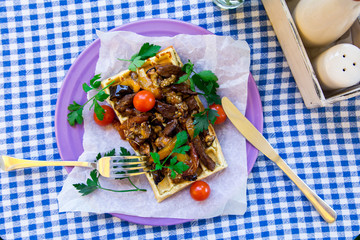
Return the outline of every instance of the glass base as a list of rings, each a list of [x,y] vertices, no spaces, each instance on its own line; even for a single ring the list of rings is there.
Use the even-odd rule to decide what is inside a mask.
[[[214,3],[221,8],[226,9],[234,9],[242,5],[243,5],[243,0],[213,0]]]

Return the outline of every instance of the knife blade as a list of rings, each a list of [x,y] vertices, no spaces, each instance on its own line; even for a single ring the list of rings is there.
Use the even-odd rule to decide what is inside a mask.
[[[222,97],[222,105],[225,112],[227,116],[233,124],[244,137],[256,148],[260,151],[266,156],[273,161],[275,161],[280,157],[275,151],[270,144],[256,128],[238,109],[227,97]]]
[[[326,222],[331,223],[336,220],[337,216],[336,212],[324,201],[300,179],[286,163],[273,148],[270,144],[265,138],[256,128],[239,110],[227,97],[222,97],[222,106],[227,116],[240,133],[256,148],[277,165],[298,187],[312,204]]]

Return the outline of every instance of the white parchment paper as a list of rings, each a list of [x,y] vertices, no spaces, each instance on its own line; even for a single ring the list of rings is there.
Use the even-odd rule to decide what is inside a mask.
[[[205,201],[197,202],[192,199],[187,188],[160,203],[155,200],[152,190],[145,176],[133,177],[133,182],[139,187],[147,189],[147,192],[116,193],[98,190],[86,196],[81,196],[72,185],[76,183],[85,183],[91,170],[82,168],[74,168],[65,181],[63,188],[58,197],[59,208],[60,212],[69,211],[76,211],[100,213],[117,213],[145,217],[159,217],[193,219],[200,219],[223,215],[243,215],[246,209],[247,158],[245,140],[241,134],[236,130],[228,119],[224,124],[214,126],[228,164],[228,168],[204,180],[212,187],[210,197]],[[210,35],[178,35],[174,37],[145,37],[129,32],[111,32],[107,33],[97,32],[101,42],[99,58],[96,68],[96,73],[101,73],[102,78],[110,77],[127,68],[129,63],[116,60],[119,58],[128,59],[138,51],[143,43],[148,42],[159,45],[164,48],[171,45],[175,48],[184,64],[189,58],[195,65],[195,71],[211,70],[218,76],[220,87],[218,91],[220,96],[227,96],[239,108],[241,112],[245,113],[247,97],[247,84],[249,72],[250,56],[250,51],[246,42],[232,39],[231,37]],[[84,133],[83,142],[84,152],[78,159],[85,161],[93,160],[99,152],[103,153],[115,148],[118,154],[121,145],[133,152],[128,143],[122,140],[117,132],[111,126],[101,127],[93,122],[93,113],[84,107]],[[119,190],[132,188],[127,180],[114,180],[101,178],[100,183],[105,187]]]

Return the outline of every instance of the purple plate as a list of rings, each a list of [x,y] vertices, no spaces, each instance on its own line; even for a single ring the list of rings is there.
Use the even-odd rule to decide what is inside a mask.
[[[98,38],[82,52],[70,68],[61,87],[57,102],[55,116],[55,129],[58,148],[62,160],[70,160],[77,159],[83,151],[82,140],[84,130],[82,125],[70,126],[67,121],[68,107],[73,101],[82,102],[86,102],[86,95],[82,90],[82,84],[92,78],[94,75],[96,65],[99,55],[100,42]],[[174,36],[178,34],[188,34],[197,35],[214,34],[207,30],[195,25],[177,20],[163,19],[150,19],[127,24],[113,29],[110,31],[131,31],[146,36]],[[261,133],[263,129],[263,122],[262,107],[259,92],[252,76],[250,73],[248,83],[248,90],[247,107],[245,115]],[[130,222],[144,225],[165,226],[178,224],[193,221],[189,219],[161,218],[154,218],[133,216],[121,214],[111,214],[114,216]],[[248,143],[246,143],[247,157],[247,164],[249,174],[253,167],[258,155],[258,150]],[[70,172],[72,168],[68,167],[66,171]]]

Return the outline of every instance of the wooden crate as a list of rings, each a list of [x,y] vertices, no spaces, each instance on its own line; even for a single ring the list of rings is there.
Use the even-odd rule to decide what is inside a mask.
[[[314,50],[305,49],[291,14],[291,12],[299,0],[284,1],[286,0],[262,0],[263,4],[283,51],[300,92],[307,108],[314,108],[318,107],[331,106],[333,103],[360,95],[360,84],[358,84],[349,88],[336,90],[337,91],[324,92],[320,85],[310,59],[315,54]],[[360,45],[360,24],[357,20],[352,27],[338,42],[349,42],[359,47]]]

